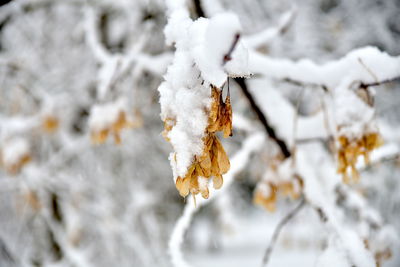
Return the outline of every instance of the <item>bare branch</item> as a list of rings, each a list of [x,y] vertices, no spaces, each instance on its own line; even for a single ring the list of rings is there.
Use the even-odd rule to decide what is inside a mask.
[[[291,155],[291,153],[287,146],[285,142],[276,135],[275,131],[270,125],[267,119],[255,101],[253,97],[249,91],[245,82],[244,78],[235,78],[235,80],[240,87],[242,91],[246,97],[249,101],[251,107],[264,127],[265,131],[266,131],[268,136],[273,140],[274,140],[279,147],[284,157],[285,158],[289,158]]]
[[[225,64],[233,58],[231,56],[240,38],[240,34],[236,34],[234,38],[233,42],[229,50],[224,56],[223,60],[223,64]]]
[[[199,0],[193,0],[193,5],[194,3],[195,10],[199,18],[200,17],[206,17],[201,5],[201,1]]]

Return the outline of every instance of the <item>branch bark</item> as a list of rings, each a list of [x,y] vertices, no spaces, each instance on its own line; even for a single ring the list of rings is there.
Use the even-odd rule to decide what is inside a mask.
[[[201,1],[199,0],[193,0],[193,5],[194,3],[195,10],[199,18],[200,17],[205,17],[205,14],[203,10],[201,5]]]
[[[252,95],[249,91],[245,82],[244,78],[235,78],[236,83],[239,85],[242,91],[248,100],[250,104],[252,109],[256,114],[259,120],[262,124],[269,137],[276,142],[276,143],[279,147],[281,151],[281,152],[285,159],[291,157],[291,153],[287,146],[285,142],[276,135],[275,131],[270,125],[267,119],[257,104]]]

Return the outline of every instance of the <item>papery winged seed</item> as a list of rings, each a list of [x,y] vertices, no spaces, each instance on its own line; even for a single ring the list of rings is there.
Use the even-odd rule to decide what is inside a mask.
[[[232,136],[232,109],[229,95],[227,95],[224,108],[225,108],[224,113],[224,137],[227,138],[228,136]]]
[[[218,139],[217,137],[214,142],[216,147],[217,147],[217,157],[219,169],[221,174],[225,174],[230,168],[230,164],[229,159],[222,145]]]
[[[190,192],[193,194],[197,194],[199,193],[199,189],[198,176],[192,176],[190,182]]]
[[[196,181],[199,176],[200,176],[204,177],[205,175],[202,168],[201,168],[200,164],[196,164],[195,170],[193,175],[191,176],[196,177]]]
[[[208,199],[209,197],[209,190],[207,187],[205,188],[200,191],[202,196],[204,199]]]
[[[222,187],[223,183],[223,179],[222,175],[217,175],[213,177],[213,185],[214,189],[220,189]]]
[[[211,150],[211,175],[219,175],[220,173],[220,171],[218,159],[218,150],[216,146],[216,145],[213,145],[212,149]],[[214,141],[214,144],[216,143]]]
[[[180,177],[179,176],[176,180],[175,184],[177,189],[178,189],[179,192],[182,186],[183,180],[181,177]]]
[[[190,190],[190,177],[187,177],[183,179],[181,188],[180,188],[179,192],[182,197],[185,197],[189,194]]]
[[[212,166],[209,152],[207,152],[205,156],[200,163],[200,167],[201,167],[204,174],[204,177],[208,177],[207,178],[211,176],[211,166]]]

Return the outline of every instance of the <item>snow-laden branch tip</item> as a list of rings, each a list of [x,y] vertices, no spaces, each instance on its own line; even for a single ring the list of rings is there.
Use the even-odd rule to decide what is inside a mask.
[[[265,140],[265,135],[262,133],[254,133],[245,140],[240,150],[232,157],[231,164],[231,168],[228,173],[224,175],[224,185],[221,189],[217,190],[210,188],[210,198],[208,199],[199,198],[195,206],[193,199],[190,198],[185,206],[183,214],[178,220],[172,232],[169,244],[169,252],[171,256],[171,260],[175,267],[189,267],[191,266],[184,258],[181,248],[182,242],[183,244],[184,235],[189,227],[193,216],[199,209],[201,207],[210,203],[211,201],[224,193],[234,181],[234,177],[246,166],[250,158],[251,154],[257,151],[262,147],[261,145]]]

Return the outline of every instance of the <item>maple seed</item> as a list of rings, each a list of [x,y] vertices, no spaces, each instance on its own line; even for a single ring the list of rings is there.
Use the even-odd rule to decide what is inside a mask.
[[[95,130],[91,132],[91,140],[93,144],[97,145],[105,143],[109,135],[113,135],[115,144],[121,144],[122,140],[121,139],[120,134],[123,129],[140,127],[141,125],[140,119],[141,120],[139,113],[135,114],[137,120],[133,121],[128,120],[126,113],[124,111],[120,111],[117,118],[116,119],[112,124],[104,128],[99,130]]]
[[[208,132],[213,133],[219,131],[223,131],[225,139],[229,136],[232,136],[232,110],[230,98],[229,93],[226,97],[225,102],[223,102],[222,97],[222,91],[215,87],[212,87],[211,97],[213,101],[211,105],[209,120]]]
[[[213,181],[213,185],[214,189],[220,189],[222,187],[223,183],[223,179],[222,175],[216,175],[218,176],[214,176]]]
[[[383,141],[378,133],[369,133],[364,135],[358,139],[349,140],[346,136],[341,136],[337,139],[340,147],[337,154],[338,160],[338,165],[337,172],[342,175],[343,182],[348,184],[357,182],[359,179],[359,173],[356,167],[357,160],[360,155],[364,156],[366,166],[369,162],[369,154],[376,148],[382,145]]]

